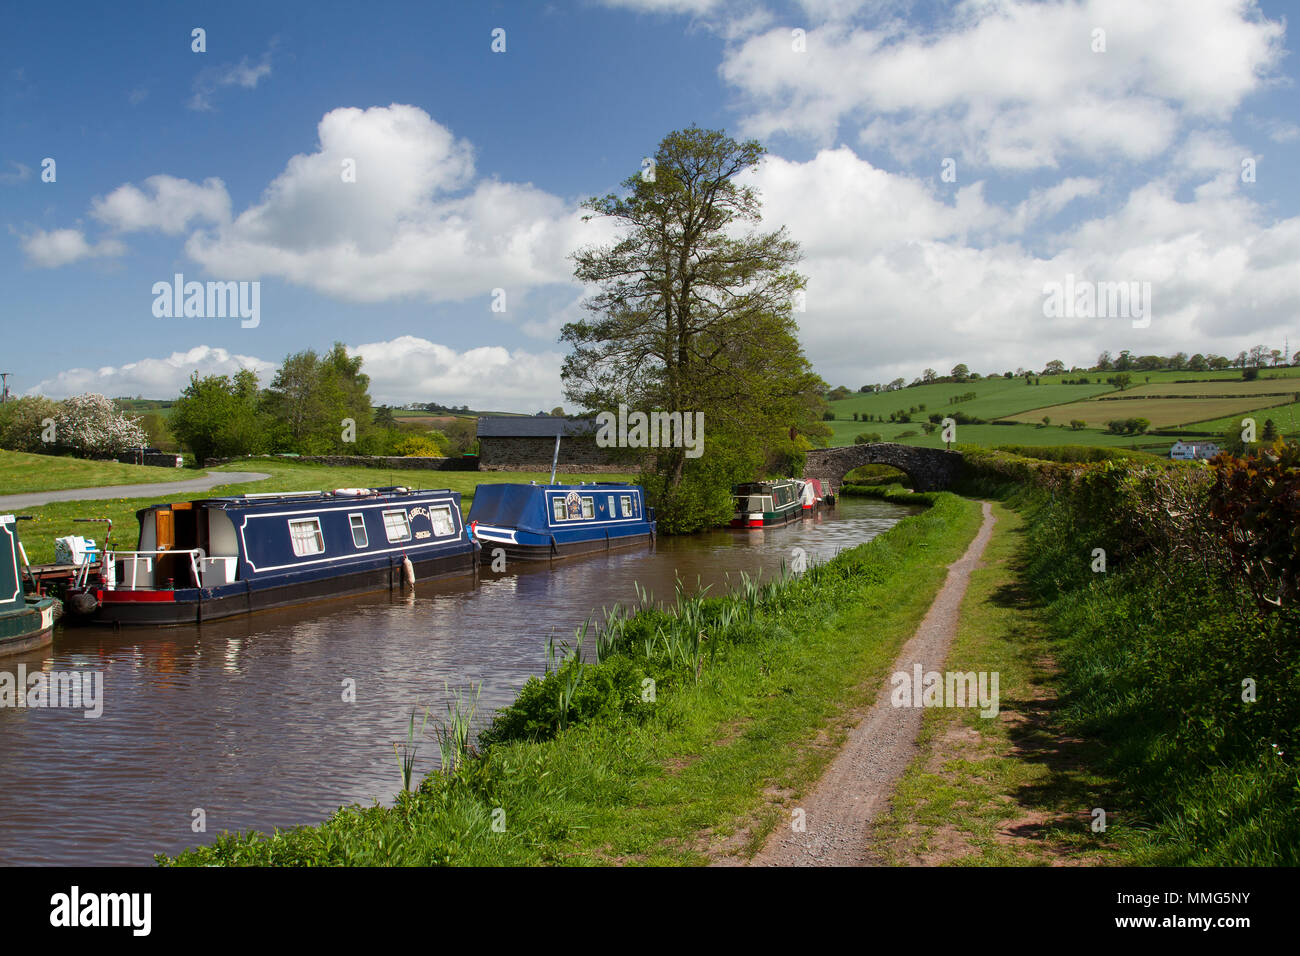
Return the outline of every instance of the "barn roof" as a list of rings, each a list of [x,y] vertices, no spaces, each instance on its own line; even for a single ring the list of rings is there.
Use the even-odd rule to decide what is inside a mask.
[[[596,427],[594,419],[575,419],[553,416],[480,416],[477,421],[477,436],[510,438],[523,437],[554,437],[558,434],[568,437],[594,434]]]

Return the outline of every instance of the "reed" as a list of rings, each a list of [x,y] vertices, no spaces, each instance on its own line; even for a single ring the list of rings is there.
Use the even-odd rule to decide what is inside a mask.
[[[418,738],[415,732],[415,723],[416,713],[413,708],[409,719],[407,739],[404,743],[394,742],[393,746],[399,765],[401,775],[403,792],[410,792],[414,764],[419,747],[419,741],[424,737],[429,715],[426,707]]]
[[[446,707],[448,715],[433,728],[440,752],[440,766],[444,773],[457,773],[473,753],[470,744],[472,733],[472,723],[477,710],[482,685],[471,685],[472,697],[461,687],[453,693],[444,682],[444,691],[447,698]]]

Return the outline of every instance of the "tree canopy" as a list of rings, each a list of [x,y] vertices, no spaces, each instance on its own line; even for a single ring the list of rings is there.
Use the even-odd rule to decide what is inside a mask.
[[[756,141],[736,142],[721,131],[691,128],[666,135],[649,164],[622,183],[628,193],[587,200],[588,216],[614,219],[620,236],[612,245],[584,248],[574,255],[576,279],[600,290],[583,304],[593,317],[566,324],[560,339],[573,347],[561,370],[567,399],[588,410],[614,410],[622,402],[635,409],[704,414],[706,434],[701,458],[687,458],[684,448],[656,448],[643,465],[667,529],[682,531],[717,522],[730,512],[730,483],[750,479],[765,468],[787,471],[802,466],[803,450],[831,434],[821,422],[826,384],[813,372],[798,343],[794,307],[806,280],[794,269],[802,254],[783,228],[759,232],[760,200],[754,189],[736,180],[759,163],[765,151]]]

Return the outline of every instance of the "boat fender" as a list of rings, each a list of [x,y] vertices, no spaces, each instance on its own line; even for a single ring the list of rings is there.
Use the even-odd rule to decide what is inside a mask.
[[[94,594],[85,591],[70,593],[67,597],[65,603],[67,610],[77,615],[88,615],[94,613],[100,604]]]
[[[413,565],[409,558],[404,555],[402,561],[402,565],[404,578],[407,588],[414,592],[415,581],[415,577]]]

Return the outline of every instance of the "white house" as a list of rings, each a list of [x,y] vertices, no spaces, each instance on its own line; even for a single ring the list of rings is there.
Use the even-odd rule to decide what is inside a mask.
[[[1220,452],[1220,448],[1216,443],[1208,441],[1200,441],[1184,442],[1180,440],[1175,442],[1171,448],[1170,459],[1181,460],[1208,459],[1212,458]]]

